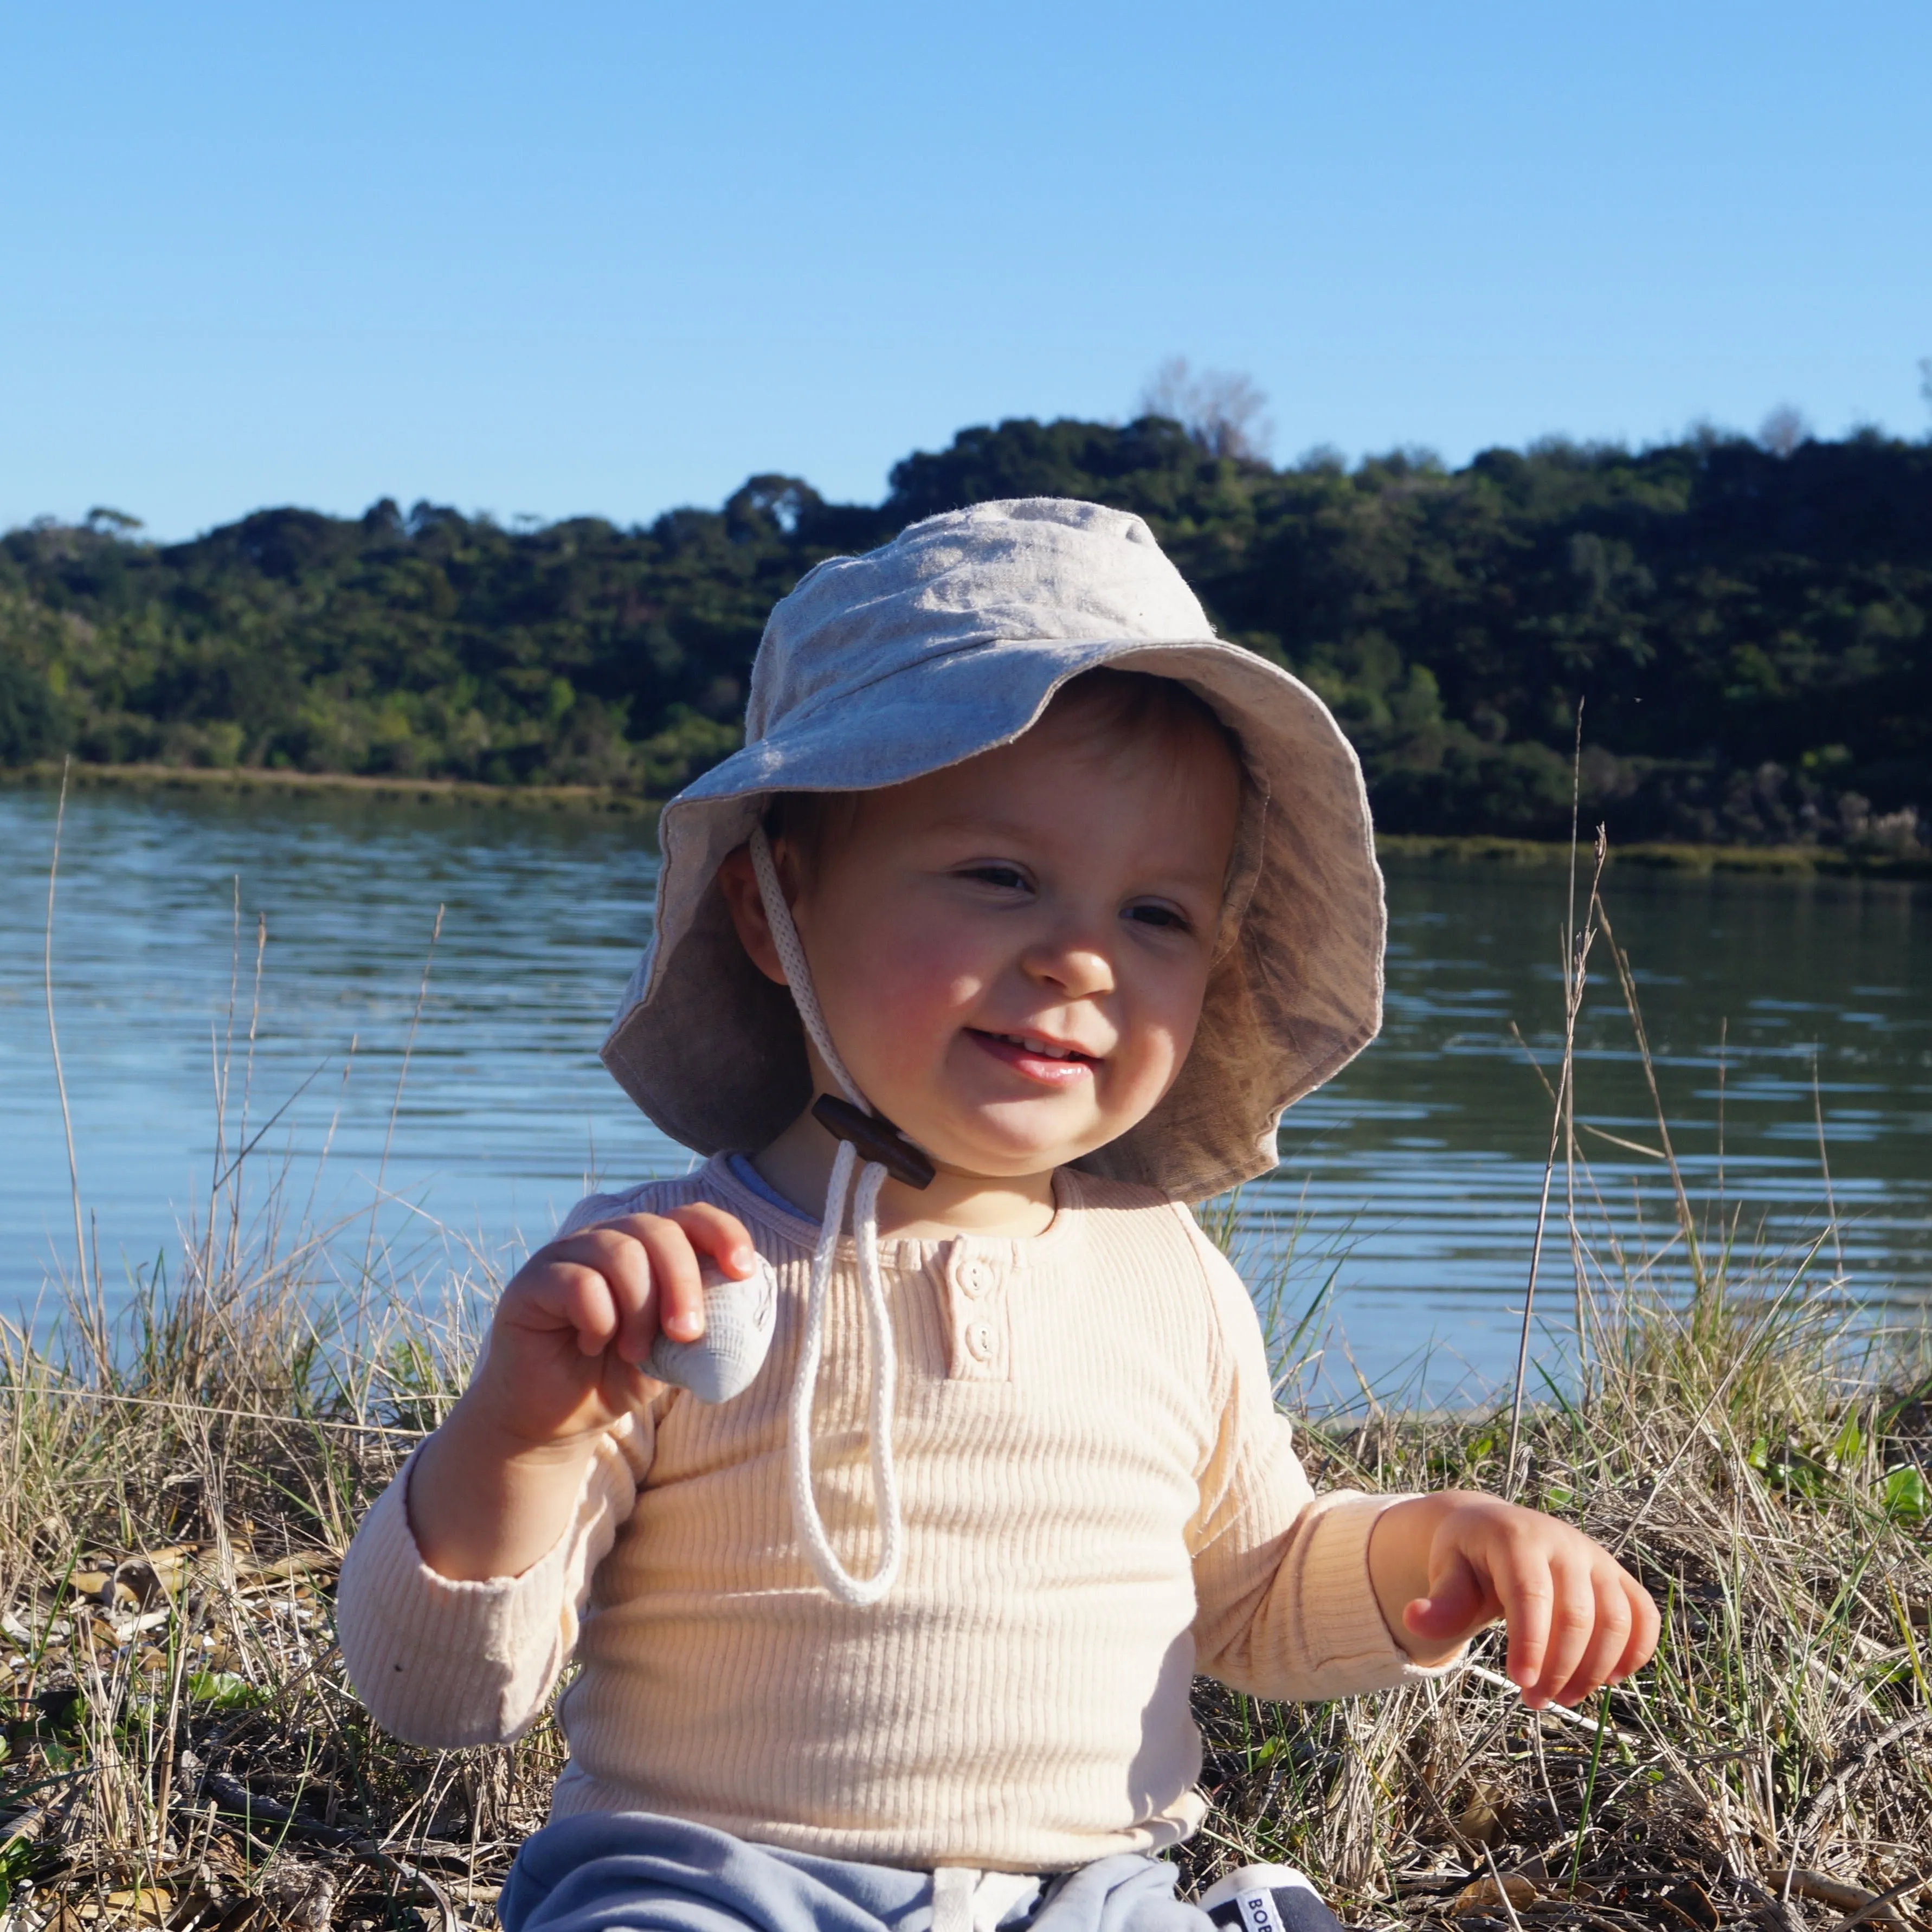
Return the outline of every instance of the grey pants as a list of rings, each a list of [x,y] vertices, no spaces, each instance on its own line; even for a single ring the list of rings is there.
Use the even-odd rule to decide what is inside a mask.
[[[923,1872],[830,1858],[758,1845],[684,1820],[645,1813],[586,1813],[554,1822],[524,1843],[497,1906],[503,1932],[990,1932],[986,1894],[976,1900],[969,1876]],[[1041,1894],[1008,1904],[996,1922],[1009,1932],[1025,1925],[1032,1932],[1212,1932],[1206,1914],[1174,1898],[1175,1868],[1148,1856],[1120,1853],[1046,1881]]]

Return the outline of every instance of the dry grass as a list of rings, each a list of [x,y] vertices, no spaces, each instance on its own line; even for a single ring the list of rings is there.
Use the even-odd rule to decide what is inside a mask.
[[[10,1330],[0,1351],[0,1418],[9,1471],[0,1496],[0,1666],[10,1679],[0,1810],[13,1814],[0,1868],[18,1925],[125,1922],[197,1927],[414,1922],[415,1907],[472,1919],[489,1903],[520,1838],[542,1820],[562,1751],[548,1727],[509,1750],[456,1754],[412,1750],[374,1731],[344,1681],[332,1641],[331,1600],[338,1562],[362,1510],[450,1397],[464,1322],[353,1318],[319,1328],[310,1311],[341,1299],[313,1248],[288,1261],[242,1258],[177,1288],[145,1286],[128,1318],[108,1330],[76,1302],[41,1348]]]
[[[1588,1168],[1575,1155],[1567,1076],[1553,1084],[1562,1180],[1549,1250],[1564,1256],[1591,1346],[1581,1384],[1526,1407],[1513,1470],[1510,1416],[1364,1412],[1311,1424],[1304,1444],[1318,1480],[1378,1487],[1492,1486],[1580,1520],[1639,1570],[1666,1611],[1658,1662],[1581,1717],[1532,1716],[1484,1666],[1402,1693],[1327,1706],[1270,1706],[1201,1686],[1214,1818],[1182,1857],[1190,1882],[1259,1856],[1303,1864],[1354,1921],[1396,1926],[1452,1917],[1471,1932],[1757,1924],[1776,1932],[1929,1922],[1918,1886],[1932,1874],[1928,1462],[1932,1453],[1923,1360],[1903,1339],[1872,1340],[1824,1269],[1829,1228],[1805,1256],[1748,1254],[1672,1178],[1637,1249],[1592,1224]],[[288,1176],[244,1186],[251,1155],[220,1180],[171,1280],[142,1280],[115,1323],[83,1258],[46,1333],[0,1332],[0,1662],[10,1695],[0,1771],[0,1920],[10,1932],[142,1924],[181,1932],[482,1923],[520,1839],[542,1820],[562,1750],[548,1727],[505,1749],[428,1753],[377,1734],[346,1684],[330,1633],[334,1568],[360,1513],[451,1397],[493,1283],[473,1256],[436,1303],[369,1287],[386,1274],[360,1228],[308,1231],[284,1218]],[[1576,994],[1594,926],[1573,948]]]
[[[1196,1879],[1262,1856],[1304,1864],[1362,1921],[1512,1924],[1497,1892],[1468,1891],[1494,1870],[1526,1880],[1511,1900],[1523,1924],[1834,1927],[1874,1896],[1906,1885],[1891,1912],[1922,1924],[1916,1883],[1932,1876],[1932,1781],[1923,1750],[1932,1720],[1925,1672],[1932,1601],[1922,1468],[1932,1454],[1924,1384],[1894,1394],[1852,1344],[1842,1314],[1716,1285],[1688,1309],[1658,1298],[1604,1335],[1614,1347],[1586,1397],[1529,1411],[1522,1499],[1580,1522],[1640,1574],[1664,1611],[1664,1640],[1652,1666],[1577,1715],[1530,1714],[1496,1676],[1500,1655],[1478,1648],[1478,1670],[1384,1697],[1318,1707],[1270,1706],[1202,1687],[1216,1817],[1187,1858]],[[1480,1420],[1378,1414],[1348,1428],[1314,1426],[1304,1442],[1322,1480],[1373,1487],[1506,1486],[1507,1409]]]

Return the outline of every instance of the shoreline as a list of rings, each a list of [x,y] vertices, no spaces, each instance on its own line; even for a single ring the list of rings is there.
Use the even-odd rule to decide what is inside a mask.
[[[462,806],[494,810],[571,812],[638,818],[655,823],[663,802],[603,787],[583,785],[510,786],[445,778],[307,772],[256,767],[205,767],[75,763],[67,767],[69,787],[243,794],[259,791],[358,797],[393,803]],[[1610,863],[1657,871],[1790,878],[1857,878],[1911,881],[1932,880],[1932,854],[1909,856],[1856,854],[1821,847],[1763,847],[1648,842],[1611,848]],[[1572,849],[1568,842],[1544,842],[1488,835],[1436,835],[1378,832],[1376,842],[1380,858],[1534,867],[1568,865]],[[59,784],[62,767],[52,761],[0,769],[0,784],[47,786]]]
[[[1858,878],[1908,881],[1932,880],[1932,854],[1904,856],[1853,853],[1826,847],[1768,847],[1646,842],[1609,848],[1608,870],[1620,865],[1653,871],[1788,878]],[[1442,836],[1377,832],[1378,857],[1533,867],[1569,865],[1572,849],[1568,842],[1528,841],[1484,835]],[[1576,848],[1580,872],[1587,878],[1590,853],[1587,844]]]
[[[454,804],[490,808],[573,811],[656,819],[662,802],[602,787],[584,785],[512,786],[447,778],[304,772],[258,767],[201,767],[160,765],[85,764],[76,761],[66,767],[68,788],[237,793],[272,791],[316,795],[334,794],[399,803]],[[58,787],[63,772],[61,764],[45,761],[0,769],[0,785]]]

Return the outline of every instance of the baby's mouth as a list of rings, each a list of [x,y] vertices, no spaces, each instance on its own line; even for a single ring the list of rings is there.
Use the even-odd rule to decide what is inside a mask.
[[[1003,1033],[968,1028],[968,1033],[985,1051],[1019,1072],[1044,1084],[1060,1085],[1085,1078],[1100,1063],[1099,1058],[1068,1045],[1026,1033]]]

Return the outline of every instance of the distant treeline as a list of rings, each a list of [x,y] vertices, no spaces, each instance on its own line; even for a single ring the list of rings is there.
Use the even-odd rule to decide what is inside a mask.
[[[406,514],[386,499],[356,520],[268,509],[180,545],[148,544],[128,518],[103,510],[77,527],[44,522],[0,537],[0,764],[77,758],[610,786],[662,797],[736,744],[751,658],[770,606],[817,560],[876,544],[917,517],[981,500],[1043,493],[1097,499],[1145,515],[1228,637],[1305,677],[1332,703],[1366,760],[1380,824],[1394,831],[1568,835],[1576,706],[1583,703],[1583,814],[1619,838],[1834,844],[1911,850],[1932,810],[1932,446],[1867,434],[1779,451],[1714,433],[1640,452],[1558,442],[1486,452],[1458,471],[1410,454],[1273,466],[1210,452],[1175,422],[1152,416],[1126,426],[1012,420],[901,462],[879,506],[829,504],[799,478],[755,476],[718,510],[680,509],[628,530],[591,517],[516,530],[424,502]]]

